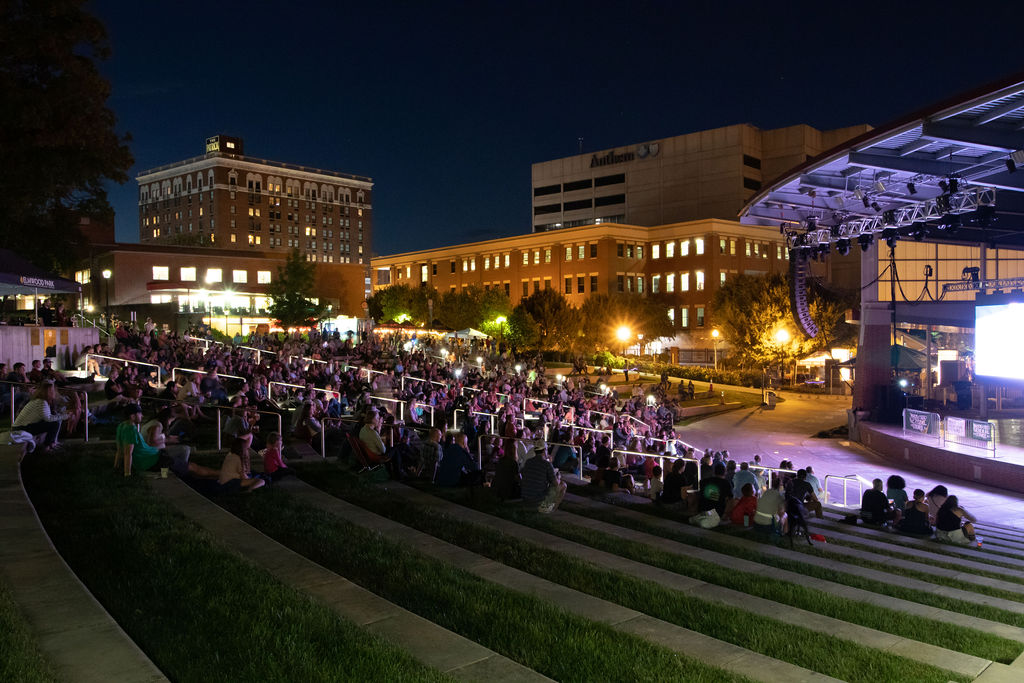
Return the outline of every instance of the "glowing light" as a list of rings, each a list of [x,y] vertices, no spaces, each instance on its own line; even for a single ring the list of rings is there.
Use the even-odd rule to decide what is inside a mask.
[[[478,365],[482,365],[483,363],[483,358],[479,356],[477,356],[476,359],[476,361]]]
[[[93,305],[90,304],[85,307],[86,312],[92,313],[94,309]]]
[[[462,373],[462,369],[458,368],[454,370],[454,374],[456,378],[457,378],[461,377]]]
[[[712,337],[716,339],[720,336],[720,332],[716,329],[713,329],[711,333]]]
[[[775,338],[778,343],[783,344],[787,343],[790,339],[790,333],[785,328],[780,328],[775,334]]]
[[[520,364],[516,364],[514,367],[514,369],[516,373],[520,373],[522,370],[522,365]]]
[[[556,381],[560,383],[564,380],[564,376],[560,374],[557,374],[556,377]]]
[[[646,400],[648,405],[654,405],[656,400],[654,395],[647,395]]]
[[[104,279],[110,279],[112,275],[112,271],[109,269],[104,269],[101,274]]]
[[[901,378],[898,383],[901,388],[905,388],[908,386],[908,382],[906,378]]]
[[[411,320],[411,316],[407,313],[402,313],[395,317],[395,322],[400,324]]]
[[[602,383],[601,385],[600,383],[600,389],[603,393],[607,393],[608,391],[608,387],[606,384]]]
[[[413,342],[412,341],[408,341],[403,344],[403,348],[406,352],[411,350],[413,346]]]
[[[507,317],[505,316],[499,316],[495,319],[495,323],[500,325],[506,323],[507,321]]]
[[[631,335],[631,331],[629,327],[625,326],[620,326],[616,331],[616,336],[620,341],[624,342],[628,340]]]

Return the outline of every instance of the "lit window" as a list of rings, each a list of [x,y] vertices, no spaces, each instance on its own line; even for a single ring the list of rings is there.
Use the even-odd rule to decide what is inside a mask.
[[[660,259],[660,244],[653,244],[651,254],[652,259]]]
[[[585,255],[585,247],[586,245],[581,244],[579,245],[578,246],[578,259],[584,259]]]
[[[242,284],[247,283],[247,270],[240,270],[236,269],[232,271],[232,279],[234,283],[240,283]]]
[[[745,243],[745,254],[747,257],[751,256],[751,243],[748,239]]]
[[[151,294],[150,297],[151,303],[154,304],[170,303],[172,299],[171,295],[167,294]]]
[[[567,246],[566,248],[565,246],[565,259],[568,263],[568,261],[572,261],[572,254],[573,254],[571,246]]]
[[[470,260],[470,270],[475,272],[476,268],[476,260],[473,256]]]
[[[729,247],[730,251],[730,255],[735,255],[736,253],[736,239],[730,239],[730,243]]]
[[[152,271],[153,280],[162,280],[164,281],[169,280],[169,267],[165,266],[153,266]]]
[[[237,238],[235,233],[232,233],[230,236],[230,242],[232,243],[236,243]]]
[[[271,281],[271,271],[257,271],[257,283],[262,284],[269,284]]]
[[[777,260],[781,260],[782,258],[782,249],[781,245],[777,245],[777,251],[776,256]]]
[[[666,274],[666,292],[670,293],[675,291],[675,274]]]
[[[467,260],[463,258],[462,263],[462,268],[463,272],[467,272],[469,269],[469,264]]]
[[[667,312],[668,313],[668,317],[673,327],[675,326],[675,312],[674,308],[669,308]]]
[[[689,240],[680,242],[680,256],[685,257],[689,255],[689,250],[690,244]]]
[[[699,327],[703,327],[705,323],[705,311],[704,307],[696,307],[696,325]]]
[[[703,270],[699,270],[695,272],[695,280],[696,290],[700,291],[704,290],[705,286],[705,274]]]
[[[724,285],[726,282],[726,271],[720,271],[720,283]]]
[[[680,310],[680,323],[683,328],[689,327],[689,311],[688,307],[682,307]]]
[[[720,238],[720,254],[725,254],[726,252],[727,246],[727,242],[726,238]]]
[[[507,253],[504,256],[504,265],[507,269],[510,265],[510,255],[511,254]]]
[[[529,252],[525,251],[522,253],[522,257],[523,265],[528,265],[529,263]]]
[[[661,285],[661,275],[652,275],[651,282],[651,293],[659,293]]]
[[[181,267],[180,270],[180,280],[184,282],[195,281],[196,279],[196,267]]]
[[[411,266],[407,265],[405,269],[405,278],[407,279],[411,278]]]
[[[206,274],[205,281],[208,283],[218,283],[222,282],[223,278],[222,269],[218,268],[209,268]]]
[[[665,245],[665,258],[673,258],[675,254],[675,242],[667,242]]]
[[[704,238],[695,238],[695,253],[698,255],[704,255]]]
[[[689,291],[689,272],[681,273],[680,280],[680,290],[686,292],[684,291]]]
[[[551,250],[550,248],[546,248],[544,254],[544,262],[546,263],[550,263],[551,261]]]
[[[490,263],[491,259],[489,255],[488,255],[484,257],[484,270],[489,270],[490,268]]]
[[[533,259],[534,265],[539,265],[540,263],[540,251],[538,250],[534,250]]]

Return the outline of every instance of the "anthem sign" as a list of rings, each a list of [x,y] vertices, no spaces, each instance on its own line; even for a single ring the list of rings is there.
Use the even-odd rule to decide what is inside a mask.
[[[617,164],[632,161],[638,158],[642,159],[656,156],[660,149],[660,143],[645,143],[637,146],[636,151],[626,151],[619,153],[614,150],[612,150],[600,156],[596,154],[591,157],[590,168]]]

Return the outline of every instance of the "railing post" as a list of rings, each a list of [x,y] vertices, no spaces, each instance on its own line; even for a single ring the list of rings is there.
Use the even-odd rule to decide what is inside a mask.
[[[87,444],[89,440],[89,416],[90,418],[89,408],[88,393],[83,391],[84,401],[84,440]],[[13,426],[13,420],[12,423]]]
[[[12,431],[14,426],[15,416],[15,385],[11,383],[10,388],[11,425]]]
[[[216,430],[216,442],[218,451],[222,449],[221,432],[221,412],[219,407],[216,407],[216,419],[217,423]]]

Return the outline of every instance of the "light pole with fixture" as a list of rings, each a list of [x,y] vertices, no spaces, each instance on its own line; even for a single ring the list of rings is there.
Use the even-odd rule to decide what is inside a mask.
[[[780,354],[783,358],[783,362],[781,363],[780,382],[784,379],[785,365],[785,361],[786,355],[784,349],[784,345],[790,341],[791,337],[787,329],[783,328],[779,328],[775,334],[775,339],[780,347]],[[795,370],[794,368],[793,383],[795,386]]]
[[[719,341],[720,333],[717,329],[712,329],[711,335],[713,339],[714,349],[714,368],[717,372],[718,367],[717,358],[717,346]]]
[[[105,298],[105,312],[106,324],[109,331],[111,327],[110,309],[109,298],[110,280],[112,276],[112,272],[110,268],[102,270],[101,274],[104,280]]]

